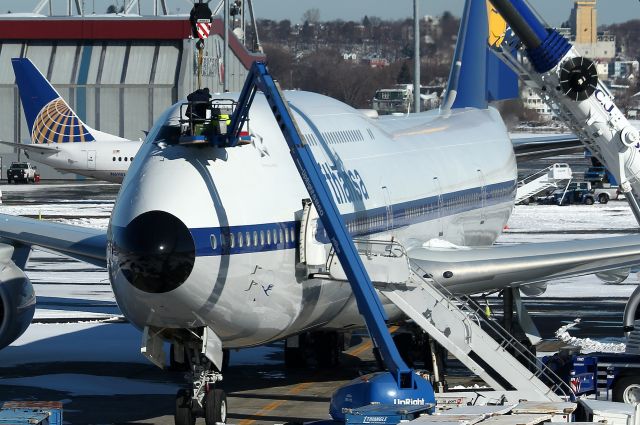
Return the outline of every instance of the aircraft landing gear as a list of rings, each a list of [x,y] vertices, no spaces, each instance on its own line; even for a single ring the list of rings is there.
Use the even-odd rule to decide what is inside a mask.
[[[217,371],[214,366],[204,355],[198,353],[192,358],[197,361],[191,363],[191,371],[188,377],[192,385],[190,389],[183,389],[178,392],[176,398],[175,425],[194,425],[196,418],[204,416],[206,425],[214,425],[217,423],[226,423],[227,413],[227,401],[225,392],[217,384],[223,380],[222,374]]]
[[[303,368],[314,364],[319,369],[335,367],[340,363],[340,354],[344,349],[344,335],[334,331],[317,331],[303,333],[285,340],[285,366],[288,368]]]

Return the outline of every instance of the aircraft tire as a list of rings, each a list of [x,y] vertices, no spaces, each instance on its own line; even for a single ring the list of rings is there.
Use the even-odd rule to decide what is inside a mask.
[[[204,409],[205,423],[208,425],[214,425],[218,423],[226,423],[227,415],[227,401],[225,392],[221,389],[216,388],[209,391],[205,397]]]
[[[612,399],[615,402],[621,402],[633,405],[638,403],[640,400],[640,376],[634,375],[624,376],[618,379],[613,386]]]
[[[191,408],[191,398],[187,390],[182,389],[177,392],[176,399],[176,407],[174,419],[175,425],[194,425],[196,419]]]

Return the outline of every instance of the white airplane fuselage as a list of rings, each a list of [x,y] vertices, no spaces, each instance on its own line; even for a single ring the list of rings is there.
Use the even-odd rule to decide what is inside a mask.
[[[48,165],[63,173],[73,173],[92,178],[117,183],[121,183],[133,159],[136,155],[142,143],[141,141],[105,140],[100,141],[67,143],[51,143],[46,146],[57,148],[56,150],[36,151],[25,149],[26,154],[30,159]]]
[[[258,345],[316,328],[342,329],[363,324],[348,282],[308,278],[297,269],[302,201],[309,197],[289,154],[288,147],[264,98],[259,93],[249,114],[253,143],[232,148],[180,146],[176,143],[179,108],[176,104],[163,115],[148,136],[126,177],[110,218],[108,256],[111,283],[121,311],[138,327],[177,328],[211,327],[228,348]],[[490,246],[500,234],[513,210],[517,172],[512,145],[502,119],[496,110],[457,109],[446,116],[433,112],[373,120],[342,103],[320,95],[303,92],[285,92],[296,120],[323,172],[344,219],[355,238],[395,239],[409,251],[432,239],[441,239],[460,246]],[[166,212],[184,225],[193,241],[196,256],[189,271],[187,256],[175,256],[175,263],[159,273],[184,273],[184,281],[162,287],[162,279],[150,279],[157,264],[135,260],[144,256],[126,256],[127,251],[159,236],[139,229],[156,229],[158,233],[169,232]],[[385,307],[391,321],[400,317],[400,311],[385,301]],[[327,254],[330,248],[321,229],[316,237]]]

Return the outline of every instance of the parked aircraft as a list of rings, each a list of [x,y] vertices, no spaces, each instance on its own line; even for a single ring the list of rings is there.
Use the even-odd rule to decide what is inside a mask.
[[[234,147],[193,146],[181,144],[187,105],[181,101],[167,109],[150,131],[123,182],[107,231],[45,222],[6,215],[0,215],[0,256],[7,265],[0,272],[0,347],[10,344],[29,326],[35,307],[35,294],[23,270],[31,246],[39,246],[107,268],[115,296],[122,313],[145,334],[144,350],[152,361],[162,364],[161,341],[172,342],[175,361],[192,363],[195,385],[209,384],[207,372],[222,366],[222,348],[239,348],[263,344],[309,332],[326,342],[318,352],[321,361],[330,362],[338,349],[337,334],[363,325],[349,284],[339,277],[341,267],[327,260],[332,249],[314,209],[305,201],[309,196],[293,164],[285,140],[263,95],[258,94],[250,111],[252,142]],[[444,110],[373,119],[339,101],[318,94],[296,91],[284,93],[305,141],[318,163],[352,237],[369,245],[397,243],[432,278],[454,292],[473,294],[513,287],[540,293],[547,279],[626,267],[640,261],[640,239],[636,236],[500,247],[493,245],[513,211],[517,180],[516,158],[510,137],[498,112],[487,103],[514,93],[515,76],[489,65],[486,50],[486,6],[484,0],[468,0],[478,13],[470,13],[462,28]],[[60,97],[42,84],[33,87],[38,111]],[[401,310],[381,296],[390,321],[401,320]],[[24,78],[38,78],[28,61],[16,59]],[[190,423],[191,415],[179,406],[177,422]],[[285,355],[294,355],[299,348],[288,347]],[[383,279],[372,270],[371,280]],[[222,395],[212,394],[219,405]],[[190,396],[181,392],[179,401]]]
[[[142,144],[141,140],[133,141],[95,130],[84,123],[62,98],[40,72],[27,58],[19,61],[13,61],[14,72],[31,138],[31,143],[27,144],[2,141],[0,143],[23,150],[29,159],[48,165],[62,172],[72,173],[107,181],[121,183],[130,165]]]

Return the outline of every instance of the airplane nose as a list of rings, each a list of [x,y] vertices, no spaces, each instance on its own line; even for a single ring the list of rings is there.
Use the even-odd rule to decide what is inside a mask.
[[[173,215],[163,211],[149,211],[138,216],[125,227],[111,226],[111,264],[110,271],[114,272],[121,271],[123,276],[135,287],[142,291],[149,293],[164,293],[175,289],[187,280],[193,268],[195,260],[195,245],[189,229],[183,222]]]

